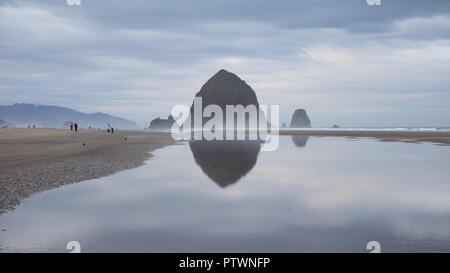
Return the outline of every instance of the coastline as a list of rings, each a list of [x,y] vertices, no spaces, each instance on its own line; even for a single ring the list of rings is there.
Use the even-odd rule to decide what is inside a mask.
[[[169,133],[139,131],[118,131],[113,134],[98,130],[80,130],[76,133],[66,129],[31,129],[1,128],[0,133],[0,214],[12,209],[23,199],[39,192],[55,188],[60,186],[111,175],[117,172],[141,166],[148,159],[152,156],[151,152],[156,149],[175,144],[175,142]]]

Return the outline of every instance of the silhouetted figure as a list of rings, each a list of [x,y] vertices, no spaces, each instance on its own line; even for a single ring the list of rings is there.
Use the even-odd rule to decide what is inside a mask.
[[[33,125],[33,128],[35,128],[35,125]]]
[[[78,124],[75,122],[74,126],[75,130],[76,133],[78,129]]]
[[[108,124],[107,127],[107,131],[109,134],[110,130],[110,124]]]
[[[73,122],[70,122],[70,130],[73,131]]]
[[[111,127],[111,133],[114,133],[114,129],[115,128]]]

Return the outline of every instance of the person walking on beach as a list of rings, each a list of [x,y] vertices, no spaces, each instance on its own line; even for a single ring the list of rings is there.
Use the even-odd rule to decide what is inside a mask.
[[[75,122],[74,126],[75,130],[76,133],[78,129],[78,124]]]
[[[70,122],[70,130],[73,131],[73,122]]]
[[[110,130],[110,124],[108,124],[107,127],[107,131],[109,134]]]
[[[114,127],[111,127],[111,133],[114,133]]]

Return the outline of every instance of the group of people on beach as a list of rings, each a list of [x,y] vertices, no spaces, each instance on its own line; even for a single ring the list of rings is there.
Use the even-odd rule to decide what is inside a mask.
[[[76,121],[74,124],[74,122],[70,122],[69,124],[70,128],[71,131],[75,130],[76,133],[78,131],[78,127],[79,127]],[[110,124],[108,124],[107,127],[107,132],[110,133],[114,133],[114,127]],[[95,129],[94,127],[93,129]]]
[[[107,132],[109,133],[111,133],[109,132],[114,133],[114,127],[109,124],[107,126]]]
[[[79,131],[78,130],[78,126],[77,122],[73,123],[74,122],[70,122],[70,129],[72,132],[75,128],[75,132]]]

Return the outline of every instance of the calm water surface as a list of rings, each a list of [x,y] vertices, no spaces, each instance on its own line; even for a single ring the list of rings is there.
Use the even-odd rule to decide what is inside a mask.
[[[350,139],[334,137],[296,137],[282,136],[277,152],[261,152],[259,142],[195,142],[163,148],[154,152],[154,157],[143,166],[108,177],[66,186],[35,195],[25,200],[15,210],[0,216],[0,251],[67,252],[65,248],[68,241],[80,241],[83,252],[111,251],[154,252],[366,252],[366,243],[373,240],[379,241],[383,252],[450,251],[450,147],[428,144],[417,144],[394,142],[381,142],[371,139]]]

